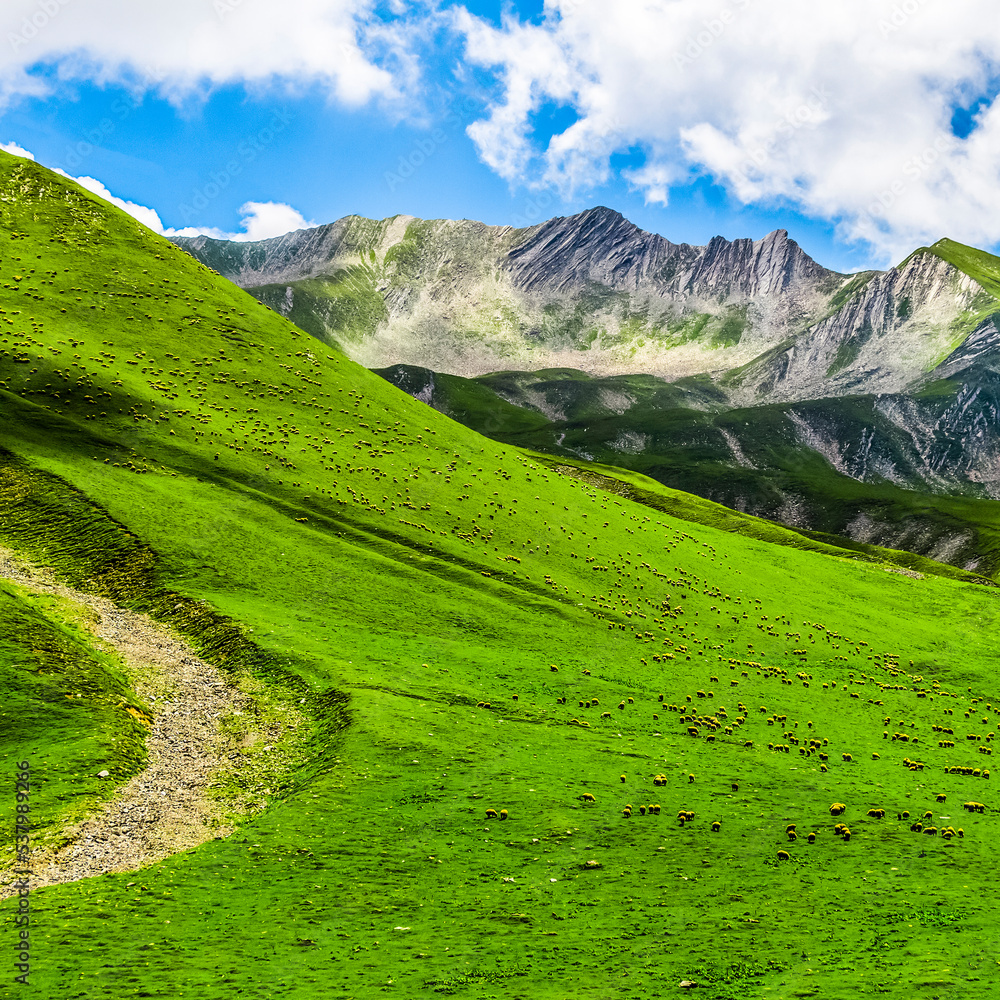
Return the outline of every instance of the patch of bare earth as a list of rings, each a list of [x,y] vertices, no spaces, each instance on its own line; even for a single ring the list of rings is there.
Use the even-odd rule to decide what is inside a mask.
[[[231,771],[242,766],[246,757],[240,748],[257,738],[281,739],[288,722],[237,738],[220,733],[220,719],[253,714],[253,699],[236,688],[213,666],[198,657],[184,642],[144,615],[124,610],[107,600],[70,589],[0,547],[0,576],[35,592],[63,597],[84,608],[83,623],[103,645],[112,647],[123,661],[135,691],[153,712],[147,740],[148,767],[126,783],[94,815],[62,831],[65,845],[50,851],[34,850],[31,861],[33,889],[103,874],[139,869],[233,831],[224,821],[225,810],[206,793],[222,765]],[[13,871],[0,871],[0,899],[15,895]]]

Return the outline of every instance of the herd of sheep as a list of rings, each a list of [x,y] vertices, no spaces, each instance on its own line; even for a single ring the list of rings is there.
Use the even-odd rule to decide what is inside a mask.
[[[658,694],[650,720],[658,724],[663,711],[677,718],[681,735],[711,743],[723,738],[729,746],[753,751],[755,742],[739,738],[739,730],[751,720],[750,708],[741,700],[733,717],[724,706],[716,703],[714,691],[700,688],[677,703],[667,702],[664,694]],[[790,753],[794,746],[802,758],[816,757],[819,773],[829,772],[829,737],[818,734],[812,720],[805,721],[800,732],[800,723],[760,705],[758,715],[767,726],[781,728],[783,743],[768,742],[768,750]],[[889,691],[916,691],[918,697],[960,697],[942,690],[938,683],[929,688],[922,687],[922,677],[906,675],[895,655],[875,656],[890,674],[890,681],[871,675],[850,673],[848,683],[841,682],[841,688],[854,697],[858,695],[847,686],[872,683],[883,693]],[[963,827],[933,824],[934,813],[928,809],[919,819],[911,820],[909,809],[896,812],[896,821],[908,823],[910,831],[947,840],[966,837]],[[781,668],[768,668],[755,661],[730,660],[729,668],[748,667],[759,676],[779,677],[784,684],[798,682],[807,687],[812,676],[804,672],[795,673],[793,680]],[[854,835],[845,818],[849,808],[843,801],[830,804],[829,815],[838,819],[831,832],[843,842],[850,842]],[[913,731],[917,722],[896,720],[896,731],[882,730],[882,738],[891,742],[920,743],[920,737]],[[620,811],[622,819],[661,815],[660,803],[622,804]],[[789,844],[802,840],[813,845],[822,835],[820,828],[800,832],[795,822],[785,826],[785,836]],[[941,769],[945,774],[969,776],[989,780],[990,771],[969,766],[948,764]],[[985,736],[970,733],[966,738],[987,753],[994,734],[988,731]],[[694,823],[696,813],[683,807],[675,815],[680,828]],[[887,808],[876,806],[866,810],[865,821],[885,821]],[[601,706],[599,697],[577,697],[578,707],[587,710]],[[987,805],[977,801],[966,801],[962,808],[969,813],[986,813]],[[672,782],[666,773],[658,772],[652,776],[652,785],[661,789]],[[927,764],[905,757],[901,762],[909,771],[922,772]],[[976,709],[982,699],[973,698],[965,717],[992,710],[992,705]],[[617,703],[618,712],[624,713],[637,702],[634,696],[626,696]],[[935,724],[929,728],[942,735],[954,735],[954,725]],[[597,805],[597,795],[585,791],[578,797],[584,806]],[[841,764],[858,767],[853,753],[840,752]],[[507,810],[486,809],[487,818],[507,819]],[[724,819],[715,817],[708,826],[713,833],[721,833]],[[778,850],[778,861],[793,860],[791,849]],[[574,717],[568,724],[590,729],[589,722]],[[837,682],[822,683],[823,692],[837,692]],[[955,749],[953,741],[939,740],[938,749]],[[614,720],[618,713],[601,712],[600,720]],[[883,698],[868,698],[869,705],[882,707]],[[944,792],[935,795],[938,805],[948,801]],[[567,695],[556,697],[557,704],[567,705]],[[884,727],[893,722],[889,715],[879,720]],[[688,773],[686,784],[695,784],[695,774]],[[941,708],[945,716],[954,714],[954,708]],[[730,783],[733,794],[739,791],[738,781]],[[720,681],[714,674],[708,680],[713,686]],[[882,755],[872,751],[871,759],[878,762]],[[741,679],[749,677],[749,669],[739,673]],[[628,775],[620,774],[620,782],[625,785]],[[911,684],[893,683],[902,677]],[[990,722],[988,716],[982,715],[982,724]]]

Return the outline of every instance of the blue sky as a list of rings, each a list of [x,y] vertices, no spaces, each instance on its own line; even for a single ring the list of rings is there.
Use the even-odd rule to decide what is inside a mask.
[[[995,251],[1000,240],[1000,203],[996,200],[1000,118],[994,111],[1000,44],[987,16],[970,39],[962,13],[942,22],[928,0],[878,7],[846,0],[833,21],[797,14],[801,5],[779,0],[632,2],[598,7],[593,1],[436,3],[305,0],[295,23],[262,0],[178,0],[171,19],[116,0],[10,0],[6,49],[0,59],[0,143],[14,143],[50,167],[99,182],[114,197],[154,211],[163,229],[238,234],[242,220],[258,236],[305,222],[322,223],[353,213],[379,218],[399,213],[522,225],[604,204],[673,241],[703,244],[715,235],[756,238],[783,227],[819,262],[843,271],[894,263],[914,247],[945,235]]]

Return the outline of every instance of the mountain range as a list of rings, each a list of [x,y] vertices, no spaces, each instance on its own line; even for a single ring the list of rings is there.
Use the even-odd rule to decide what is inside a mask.
[[[424,221],[403,215],[379,222],[355,217],[259,243],[227,243],[202,237],[175,242],[282,315],[433,406],[487,435],[542,451],[634,469],[669,485],[802,530],[835,533],[856,541],[916,551],[991,575],[1000,570],[1000,537],[993,502],[1000,497],[1000,326],[1000,259],[946,239],[916,250],[894,269],[845,275],[821,267],[780,229],[757,241],[714,238],[705,248],[676,243],[641,230],[613,210],[597,208],[520,230],[466,221]]]

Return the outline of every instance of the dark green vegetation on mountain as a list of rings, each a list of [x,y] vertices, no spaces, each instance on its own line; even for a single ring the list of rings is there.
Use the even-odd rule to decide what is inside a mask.
[[[334,352],[110,207],[34,164],[0,155],[0,405],[3,409],[0,542],[176,629],[233,678],[252,677],[308,714],[309,762],[274,783],[267,808],[231,835],[139,871],[37,891],[30,992],[41,997],[589,997],[662,995],[689,978],[717,997],[985,995],[997,974],[992,940],[998,850],[989,753],[995,731],[997,588],[884,562],[782,533],[783,545],[752,536],[751,521],[718,511],[688,520],[608,492],[615,484],[558,474],[529,454],[478,436]],[[9,766],[28,758],[38,780],[82,781],[102,762],[121,782],[134,762],[111,759],[100,713],[114,666],[94,659],[72,705],[82,742],[73,744],[22,673],[20,683],[40,724],[29,734],[3,720],[0,751]],[[44,630],[74,640],[53,609],[18,596]],[[21,637],[2,669],[40,664]],[[60,816],[42,792],[36,806],[54,829]],[[61,697],[68,683],[46,675],[48,690]]]

